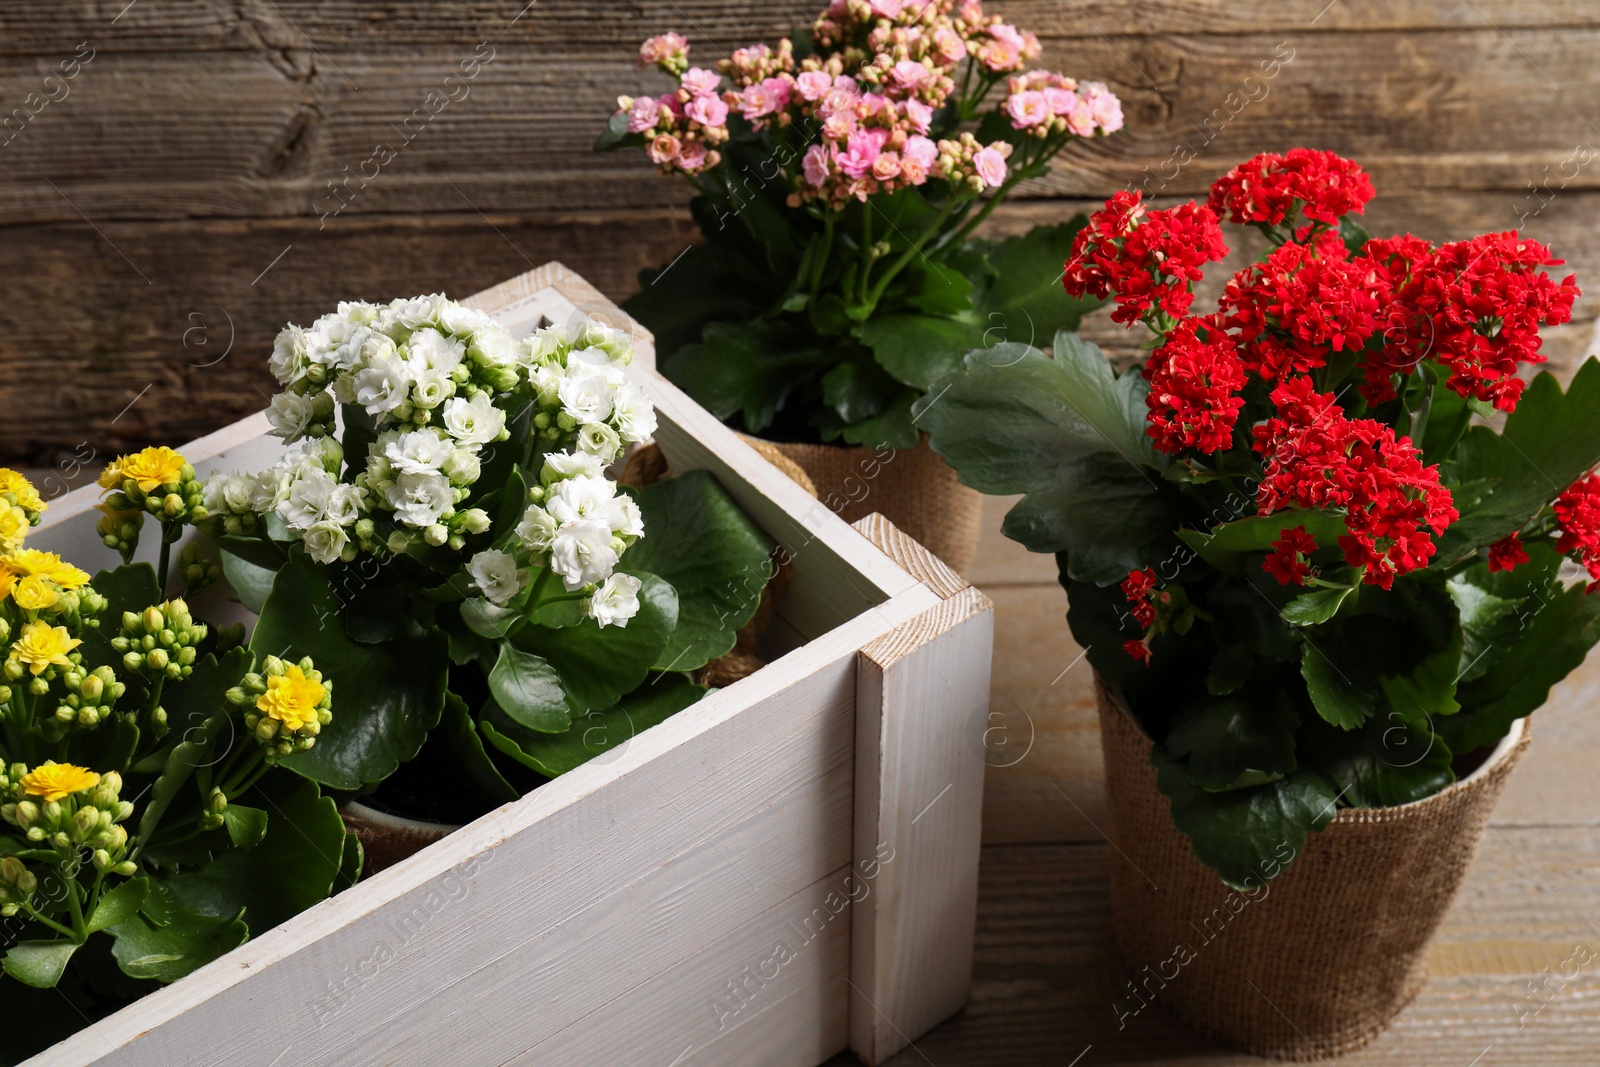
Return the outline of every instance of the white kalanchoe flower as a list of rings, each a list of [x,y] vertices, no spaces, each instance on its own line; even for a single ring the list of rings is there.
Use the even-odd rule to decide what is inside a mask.
[[[541,555],[548,552],[560,527],[560,523],[543,508],[538,505],[530,505],[514,532],[521,543],[533,552]]]
[[[585,614],[595,619],[600,627],[615,626],[624,627],[640,610],[639,592],[643,581],[630,575],[617,573],[612,575],[599,585],[585,605]]]
[[[454,495],[448,480],[441,474],[434,472],[421,473],[402,473],[388,490],[387,499],[398,521],[419,529],[431,527],[449,512],[454,502]]]
[[[338,483],[324,471],[318,468],[304,474],[296,479],[286,497],[277,508],[278,514],[291,529],[306,530],[324,518],[330,501]]]
[[[441,468],[453,485],[470,486],[478,480],[481,472],[481,463],[476,453],[463,449],[455,449]]]
[[[431,429],[422,429],[400,435],[386,443],[384,454],[394,470],[406,474],[415,474],[437,472],[449,461],[455,450],[451,441]]]
[[[602,462],[608,464],[615,461],[622,449],[622,442],[617,432],[609,426],[602,423],[587,423],[580,427],[576,439],[577,446],[580,451],[594,456]]]
[[[544,465],[541,472],[541,482],[546,485],[565,479],[578,477],[603,478],[606,464],[596,456],[585,452],[555,453],[546,456]]]
[[[461,445],[480,446],[496,441],[505,430],[506,413],[495,406],[492,397],[485,393],[480,393],[470,400],[456,397],[447,402],[443,409],[443,423],[447,432]]]
[[[624,383],[618,390],[613,405],[612,424],[623,442],[631,444],[650,440],[657,428],[657,419],[653,405],[645,391],[632,383]]]
[[[300,440],[313,419],[314,403],[311,397],[289,392],[277,393],[271,400],[267,412],[268,419],[273,428],[271,433],[292,444]]]
[[[489,549],[477,553],[467,565],[467,571],[475,586],[489,601],[503,608],[523,588],[522,573],[519,569],[515,557],[503,551]]]
[[[590,520],[604,521],[609,531],[611,525],[612,503],[616,495],[616,484],[598,476],[577,476],[555,483],[546,494],[544,506],[559,523],[565,524]]]
[[[569,364],[567,374],[560,383],[557,393],[565,413],[577,423],[603,422],[611,416],[617,387],[608,380],[604,374],[586,370],[590,364]]]
[[[274,348],[269,360],[269,370],[280,385],[288,386],[305,377],[309,362],[306,332],[298,326],[289,325],[279,333],[274,343]]]
[[[611,529],[606,522],[595,519],[563,523],[552,540],[549,565],[552,571],[561,577],[567,591],[572,592],[610,577],[619,559]]]
[[[305,531],[302,540],[308,555],[318,563],[328,564],[340,559],[349,543],[349,537],[344,527],[332,520],[323,520],[312,524]]]
[[[345,527],[351,525],[363,518],[367,508],[367,491],[357,485],[339,484],[332,490],[324,509],[324,518]]]
[[[371,361],[354,375],[354,402],[363,406],[370,415],[378,416],[393,411],[406,401],[410,383],[405,374],[405,365],[397,361],[378,359]]]

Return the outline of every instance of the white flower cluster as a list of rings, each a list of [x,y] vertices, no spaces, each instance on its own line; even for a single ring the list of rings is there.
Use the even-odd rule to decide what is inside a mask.
[[[624,368],[632,362],[632,346],[626,334],[587,320],[536,330],[520,343],[517,360],[526,373],[537,408],[532,423],[547,451],[570,447],[595,456],[607,464],[615,460],[624,446],[649,439],[657,425],[654,409],[643,390],[625,380]]]
[[[332,437],[304,441],[268,469],[251,474],[218,474],[205,485],[205,499],[209,513],[220,521],[224,533],[237,534],[255,532],[257,516],[274,513],[301,538],[310,556],[322,563],[353,559],[360,544],[372,541],[374,526],[368,513],[368,491],[363,486],[341,483],[336,476],[342,465],[343,449]]]
[[[594,587],[585,603],[585,612],[602,626],[623,625],[639,611],[640,579],[614,572],[625,550],[644,533],[641,513],[635,501],[605,476],[603,460],[595,453],[581,451],[548,455],[541,476],[541,486],[530,491],[531,502],[514,534],[531,567],[547,567],[561,579],[567,592]],[[514,554],[488,549],[475,555],[467,567],[477,589],[491,601],[503,607],[525,587],[525,577]]]

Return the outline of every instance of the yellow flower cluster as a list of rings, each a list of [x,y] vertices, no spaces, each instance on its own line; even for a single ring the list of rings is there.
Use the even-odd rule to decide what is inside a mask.
[[[269,758],[275,759],[312,748],[322,728],[331,722],[332,683],[323,677],[309,657],[292,664],[270,655],[262,664],[260,673],[248,673],[238,686],[228,691],[227,700],[245,708],[245,724],[266,748]]]
[[[165,485],[175,486],[181,482],[187,462],[182,455],[170,448],[163,446],[144,449],[140,452],[121,457],[108,464],[98,480],[98,485],[105,490],[124,490],[126,482],[133,481],[141,492],[148,494]]]
[[[12,644],[5,666],[5,675],[12,680],[20,679],[26,671],[37,677],[53,666],[68,667],[74,666],[69,654],[82,644],[81,640],[72,637],[66,628],[59,626],[52,627],[48,623],[36,620],[25,625],[19,639]]]
[[[48,506],[28,480],[16,471],[8,468],[0,468],[0,553],[13,551],[21,547],[28,532]]]
[[[23,548],[0,556],[0,603],[10,600],[19,608],[28,613],[73,613],[79,607],[79,598],[67,596],[85,588],[91,578],[86,572],[64,561],[55,553]]]

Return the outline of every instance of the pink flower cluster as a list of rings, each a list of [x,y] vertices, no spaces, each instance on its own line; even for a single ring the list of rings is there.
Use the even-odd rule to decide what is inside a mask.
[[[838,210],[848,202],[935,180],[945,180],[973,194],[1003,186],[1009,174],[1010,143],[980,144],[968,133],[940,141],[930,135],[936,114],[956,93],[958,67],[971,59],[984,89],[1010,74],[1008,107],[1013,124],[1041,138],[1114,132],[1123,125],[1120,101],[1101,83],[1083,83],[1046,71],[1019,73],[1041,51],[1037,37],[984,12],[981,0],[832,0],[811,28],[816,51],[797,62],[791,40],[740,49],[717,65],[732,87],[724,90],[716,73],[688,66],[689,43],[675,33],[652,38],[641,48],[640,59],[680,78],[677,91],[660,97],[620,98],[629,133],[645,135],[648,154],[664,170],[695,174],[721,161],[716,147],[727,140],[729,116],[736,111],[752,128],[802,129],[801,146],[781,148],[778,158],[792,186],[791,204],[817,202]]]
[[[1004,106],[1013,127],[1041,139],[1061,132],[1089,138],[1096,133],[1110,134],[1122,128],[1124,121],[1120,100],[1102,83],[1092,82],[1080,84],[1073,79],[1052,72],[1036,71],[1010,78],[1008,82],[1009,95]]]

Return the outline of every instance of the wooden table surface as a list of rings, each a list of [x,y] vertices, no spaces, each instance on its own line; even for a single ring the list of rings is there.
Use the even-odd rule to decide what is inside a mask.
[[[969,1065],[1239,1065],[1263,1063],[1194,1035],[1173,1018],[1151,1007],[1119,1025],[1112,1004],[1131,975],[1111,938],[1106,864],[1124,862],[1108,847],[1098,732],[1089,669],[1065,626],[1065,592],[1056,584],[1053,559],[1032,556],[998,536],[1007,500],[986,500],[983,546],[969,575],[995,601],[997,616],[992,705],[1009,747],[998,746],[987,773],[977,943],[971,1000],[965,1010],[889,1061],[892,1067],[965,1067]],[[1595,714],[1600,657],[1591,657],[1532,719],[1532,746],[1514,774],[1462,891],[1429,954],[1429,984],[1387,1033],[1340,1064],[1445,1067],[1600,1064],[1600,721]],[[1585,966],[1569,962],[1580,944]],[[828,1067],[855,1065],[847,1054]]]

